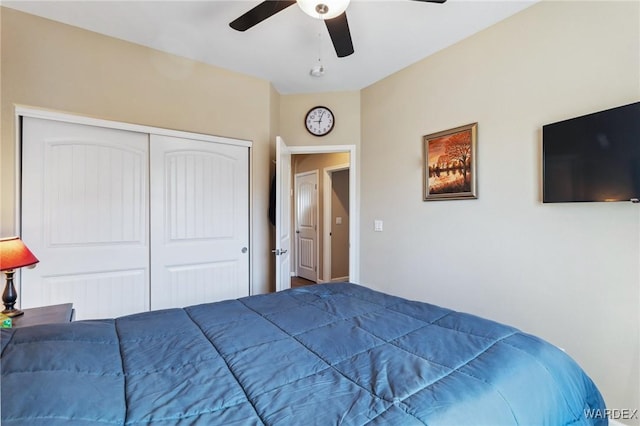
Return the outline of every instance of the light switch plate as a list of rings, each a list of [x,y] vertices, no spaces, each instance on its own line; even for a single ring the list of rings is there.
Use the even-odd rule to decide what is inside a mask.
[[[374,220],[374,231],[377,232],[382,232],[383,230],[383,221],[378,219]]]

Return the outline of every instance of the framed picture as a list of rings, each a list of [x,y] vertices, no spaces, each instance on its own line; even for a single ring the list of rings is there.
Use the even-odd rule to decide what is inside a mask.
[[[423,136],[424,149],[423,178],[424,192],[423,196],[424,201],[464,199],[477,199],[477,174],[476,165],[477,131],[478,122]]]

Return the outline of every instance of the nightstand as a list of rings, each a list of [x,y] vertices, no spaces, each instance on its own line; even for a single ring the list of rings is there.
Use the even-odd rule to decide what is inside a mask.
[[[73,304],[71,303],[55,305],[27,309],[24,309],[24,315],[12,318],[13,322],[12,327],[17,328],[40,324],[60,323],[71,322],[73,319],[74,313]]]

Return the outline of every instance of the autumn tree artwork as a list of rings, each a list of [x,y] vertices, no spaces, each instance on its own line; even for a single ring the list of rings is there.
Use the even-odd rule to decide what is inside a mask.
[[[475,161],[477,138],[477,122],[453,129],[424,136],[424,150],[425,154],[424,171],[424,200],[451,199],[477,198],[476,191]]]

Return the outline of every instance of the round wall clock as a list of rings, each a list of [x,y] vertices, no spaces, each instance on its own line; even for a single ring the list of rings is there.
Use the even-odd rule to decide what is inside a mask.
[[[305,125],[307,130],[314,136],[323,136],[331,132],[334,126],[335,122],[334,116],[332,112],[329,108],[322,106],[316,106],[308,111],[305,118]]]

